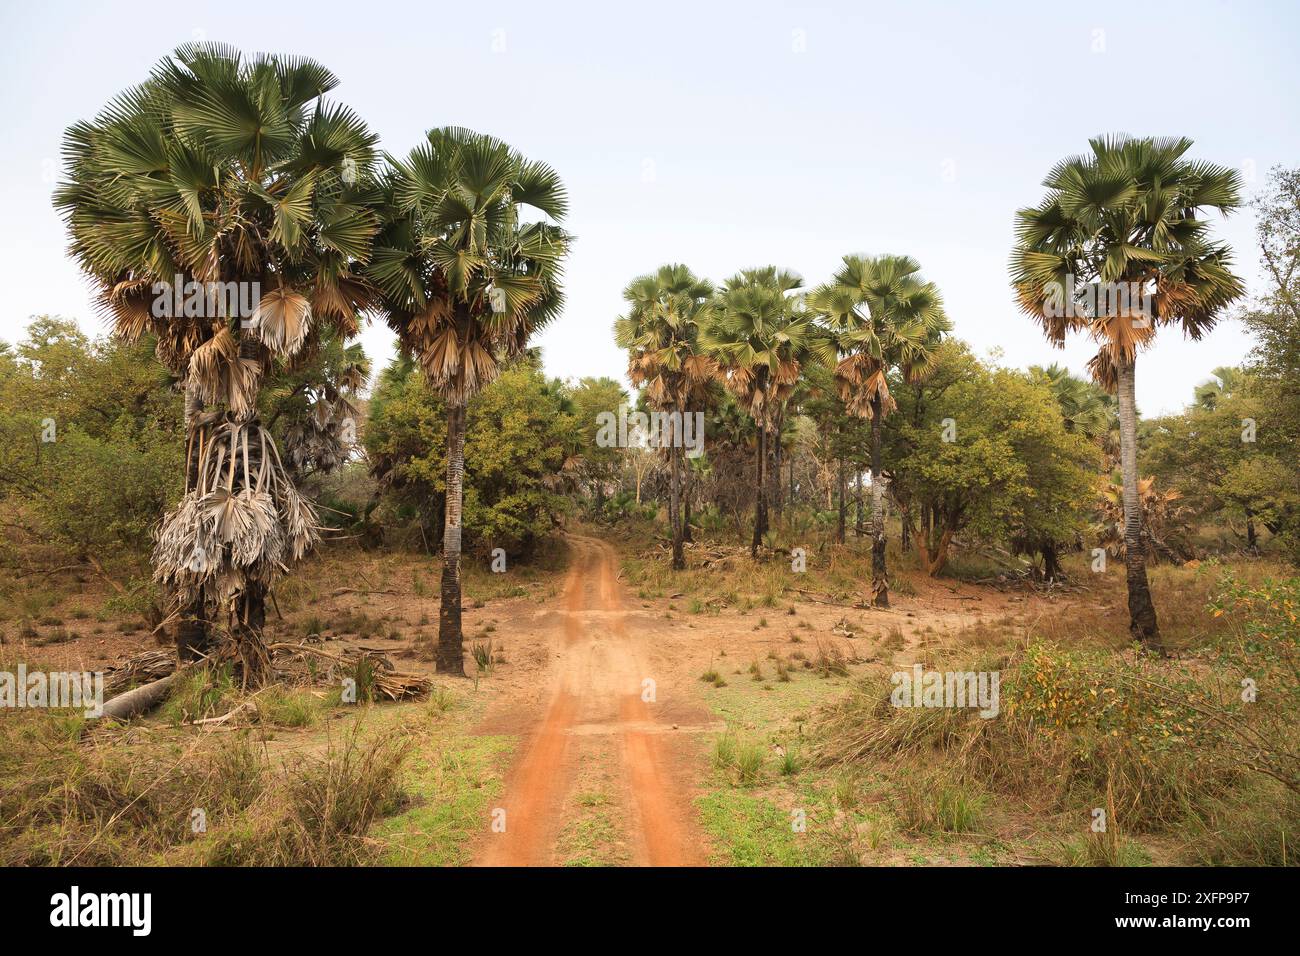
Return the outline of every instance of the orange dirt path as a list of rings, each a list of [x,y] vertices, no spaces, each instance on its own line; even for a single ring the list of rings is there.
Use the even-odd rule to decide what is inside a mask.
[[[672,728],[658,720],[654,700],[647,700],[647,680],[652,680],[643,637],[628,627],[614,549],[602,540],[570,535],[568,540],[573,553],[563,599],[563,628],[558,628],[549,702],[539,723],[530,731],[508,779],[498,808],[505,810],[505,831],[491,833],[485,840],[475,864],[491,866],[540,866],[556,864],[555,843],[568,819],[571,793],[578,769],[596,750],[595,742],[601,735],[615,735],[623,785],[630,795],[623,822],[636,864],[654,866],[705,865],[700,842],[693,833],[695,810],[669,740]],[[655,699],[666,690],[657,681],[653,686]]]

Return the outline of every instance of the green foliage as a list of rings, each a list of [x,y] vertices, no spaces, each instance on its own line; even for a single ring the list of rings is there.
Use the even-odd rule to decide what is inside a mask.
[[[0,359],[0,502],[10,521],[71,550],[98,556],[147,554],[150,527],[181,492],[180,398],[154,360],[152,341],[129,344],[114,340],[87,338],[72,321],[40,316],[29,325],[26,337]]]
[[[605,412],[618,413],[619,407],[628,404],[628,395],[620,383],[608,377],[584,377],[566,392],[581,452],[578,469],[583,486],[599,503],[603,503],[608,489],[615,486],[621,473],[625,450],[614,446],[603,447],[597,443],[596,437],[599,429],[599,416]]]
[[[936,536],[967,531],[985,538],[1057,541],[1071,537],[1084,523],[1098,464],[1098,449],[1081,434],[1068,430],[1048,386],[1021,372],[985,367],[961,347],[947,346],[936,355],[934,375],[923,384],[899,390],[900,415],[892,416],[892,442],[900,449],[895,480],[906,499],[929,506],[936,518]]]
[[[1220,369],[1232,381],[1230,391],[1222,380],[1197,387],[1197,401],[1179,413],[1147,422],[1142,432],[1146,467],[1166,485],[1177,490],[1201,521],[1221,520],[1237,531],[1248,546],[1255,547],[1257,534],[1264,529],[1275,535],[1285,533],[1300,516],[1300,475],[1294,467],[1294,448],[1287,439],[1287,430],[1280,420],[1277,382],[1257,373]]]
[[[1264,274],[1269,278],[1264,291],[1243,315],[1245,325],[1256,337],[1257,345],[1250,358],[1250,369],[1257,375],[1256,389],[1267,412],[1260,420],[1260,441],[1268,443],[1289,467],[1289,480],[1277,486],[1294,501],[1300,479],[1295,468],[1295,449],[1300,443],[1300,169],[1274,168],[1267,189],[1254,203]],[[1279,512],[1275,531],[1293,563],[1300,563],[1300,507],[1294,505]]]
[[[1031,643],[1004,684],[1006,718],[1031,722],[1041,733],[1054,734],[1083,728],[1153,747],[1188,746],[1203,742],[1214,732],[1213,724],[1190,703],[1203,695],[1203,688],[1189,676],[1174,680],[1162,675],[1145,659],[1130,661],[1105,651],[1083,652],[1039,642]],[[1159,676],[1159,687],[1149,682]]]
[[[566,501],[559,492],[578,444],[578,422],[564,408],[563,399],[532,362],[518,362],[503,372],[498,379],[469,401],[465,449],[466,471],[464,505],[466,545],[484,552],[499,546],[511,553],[526,552],[552,528]],[[407,516],[416,518],[430,533],[441,526],[446,466],[446,404],[409,360],[398,358],[383,372],[374,393],[364,442],[382,484],[391,519],[400,522]]]

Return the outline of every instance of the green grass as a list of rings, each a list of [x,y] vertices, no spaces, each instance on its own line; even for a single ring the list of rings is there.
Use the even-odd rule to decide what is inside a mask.
[[[817,866],[826,862],[824,847],[808,833],[794,833],[792,815],[766,799],[740,790],[726,789],[708,794],[697,801],[703,825],[713,838],[716,846],[714,864],[741,866]],[[808,829],[812,829],[814,823],[809,812]]]
[[[467,864],[477,836],[487,829],[491,803],[502,791],[500,770],[516,739],[504,736],[457,736],[445,741],[429,740],[409,756],[403,786],[416,802],[404,810],[376,824],[370,835],[384,846],[378,861],[383,865],[414,866],[454,866]]]
[[[300,688],[287,688],[277,685],[266,689],[257,696],[257,705],[259,716],[263,721],[277,726],[294,728],[310,726],[315,723],[323,708],[324,702],[316,697],[308,690]]]

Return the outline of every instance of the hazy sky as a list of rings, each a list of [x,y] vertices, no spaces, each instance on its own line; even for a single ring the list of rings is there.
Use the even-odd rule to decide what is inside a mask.
[[[83,280],[65,254],[65,232],[50,203],[64,127],[93,114],[179,43],[198,38],[318,58],[342,79],[333,96],[361,113],[391,152],[406,152],[430,126],[461,125],[491,133],[559,169],[571,193],[570,229],[579,237],[567,269],[567,313],[539,338],[550,374],[621,374],[625,364],[610,335],[627,280],[666,261],[681,261],[717,281],[746,266],[772,262],[820,282],[847,252],[911,254],[941,287],[958,334],[981,352],[997,347],[1016,366],[1061,360],[1080,373],[1090,352],[1085,342],[1055,353],[1013,305],[1006,269],[1016,207],[1038,202],[1049,166],[1100,132],[1188,135],[1196,157],[1240,167],[1253,193],[1274,164],[1299,165],[1300,6],[1293,2],[855,3],[459,3],[417,2],[23,3],[0,0],[0,81],[5,145],[0,157],[0,289],[0,338],[14,340],[31,314],[62,314],[100,332]],[[1231,320],[1197,344],[1168,331],[1138,365],[1138,400],[1146,415],[1178,408],[1214,366],[1240,361],[1251,342]],[[1243,212],[1221,225],[1220,234],[1236,248],[1238,269],[1254,285],[1258,276],[1252,216]],[[364,345],[381,362],[393,353],[393,337],[383,325],[369,327]]]

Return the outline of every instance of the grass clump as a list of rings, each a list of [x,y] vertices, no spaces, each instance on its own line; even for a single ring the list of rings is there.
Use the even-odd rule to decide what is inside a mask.
[[[259,718],[262,722],[282,727],[297,728],[310,726],[315,723],[322,708],[322,701],[305,688],[288,688],[281,685],[275,685],[264,690],[257,695],[256,701]]]
[[[236,690],[232,669],[227,665],[201,665],[182,672],[173,684],[160,712],[163,718],[174,725],[178,725],[225,714],[235,705]]]
[[[383,735],[366,742],[361,737],[361,725],[357,723],[340,744],[330,746],[324,755],[291,760],[237,825],[221,829],[197,851],[201,861],[209,865],[310,866],[354,865],[370,861],[374,851],[363,840],[368,829],[378,817],[396,812],[401,806],[400,772],[411,745],[408,738]]]

